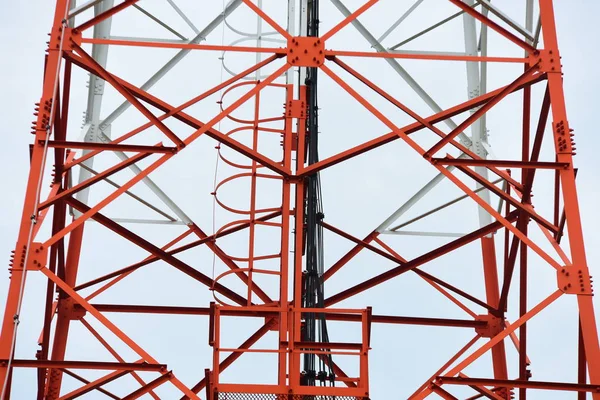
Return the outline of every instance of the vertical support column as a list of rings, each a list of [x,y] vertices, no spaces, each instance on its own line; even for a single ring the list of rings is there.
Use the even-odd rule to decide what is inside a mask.
[[[481,239],[487,303],[495,307],[499,305],[499,287],[496,254],[494,237],[490,235]],[[471,130],[472,134],[472,143],[471,150],[483,159],[487,158],[487,151],[484,146],[487,141],[487,132],[483,118],[478,120],[473,123]],[[465,50],[468,55],[478,56],[478,42],[476,30],[476,20],[465,12],[463,19],[465,46]],[[492,354],[494,375],[496,379],[508,379],[505,345],[503,341],[492,348]],[[478,62],[466,62],[467,70],[468,95],[469,99],[479,96],[481,92],[481,85],[479,66]],[[492,221],[491,215],[483,208],[479,206],[478,210],[480,227],[489,225]],[[489,180],[487,167],[475,167],[475,171],[485,179]],[[489,204],[490,202],[490,194],[488,190],[484,190],[479,195]],[[487,43],[483,43],[484,38],[482,32],[482,49],[487,47]],[[465,3],[474,6],[474,0],[469,0]],[[477,109],[472,109],[471,114],[475,113]],[[476,188],[482,188],[479,183]]]
[[[19,320],[20,299],[25,284],[26,272],[23,264],[17,261],[22,250],[26,248],[33,239],[32,234],[37,212],[37,204],[39,200],[39,189],[43,176],[43,172],[46,155],[45,146],[39,142],[45,140],[50,131],[53,115],[43,109],[47,104],[51,110],[55,97],[63,50],[60,45],[60,39],[63,28],[63,22],[69,6],[69,0],[57,0],[44,79],[43,88],[40,104],[40,111],[37,118],[35,129],[35,136],[23,209],[17,242],[14,267],[11,272],[11,276],[0,336],[0,359],[10,359],[13,355],[13,348],[16,341],[16,332]],[[10,394],[6,388],[10,386],[8,376],[10,372],[7,365],[2,365],[0,369],[0,391],[4,396],[4,400],[10,398]]]
[[[36,354],[36,358],[40,360],[48,360],[49,351],[50,333],[53,319],[55,286],[53,281],[48,280],[46,288],[46,293],[44,313],[44,322],[41,336],[39,344],[41,348]],[[63,92],[60,117],[55,119],[55,129],[54,136],[55,140],[66,140],[69,106],[71,75],[71,69],[72,65],[70,61],[65,62],[63,81]],[[50,247],[49,266],[50,271],[56,274],[58,269],[59,276],[64,277],[65,260],[64,258],[65,242],[64,238]],[[53,184],[65,186],[68,181],[69,171],[63,177],[64,169],[65,156],[70,154],[63,149],[54,149],[55,169],[55,173]],[[60,201],[53,208],[52,236],[65,227],[66,215],[66,202]],[[43,400],[45,395],[47,374],[48,370],[45,368],[38,368],[38,387],[37,400]]]
[[[282,185],[282,194],[281,255],[280,278],[279,309],[279,344],[278,365],[278,385],[282,386],[287,384],[288,362],[288,356],[285,352],[288,348],[287,343],[290,343],[292,335],[289,331],[289,295],[288,291],[290,282],[289,278],[290,226],[291,187],[292,183],[289,178],[284,178]],[[294,138],[293,125],[294,118],[290,113],[286,113],[285,126],[285,132],[283,136],[283,167],[287,170],[291,170],[292,164],[292,146]],[[294,84],[286,84],[286,110],[294,100]]]
[[[83,130],[83,140],[87,142],[98,142],[101,134],[100,127],[100,115],[105,82],[102,78],[90,74],[88,100],[85,123]],[[64,293],[59,292],[56,320],[56,324],[51,356],[51,360],[58,361],[64,360],[67,346],[73,303]],[[85,223],[72,232],[70,236],[64,277],[59,275],[70,286],[75,287]],[[63,374],[62,370],[58,369],[49,370],[46,387],[46,399],[51,400],[59,397]],[[92,45],[92,55],[102,67],[106,66],[108,54],[108,45]],[[108,18],[94,27],[94,38],[108,38],[110,34],[112,18]],[[98,15],[114,6],[114,0],[108,0],[94,6],[94,14]],[[89,188],[83,190],[76,194],[77,199],[86,204],[89,197]],[[89,179],[92,175],[89,170],[81,168],[78,179],[80,183]],[[93,157],[83,162],[89,168],[93,168]],[[76,210],[74,214],[76,218],[82,214]],[[83,151],[83,156],[90,151]]]
[[[250,191],[249,224],[248,265],[247,296],[247,307],[251,306],[252,302],[253,273],[254,265],[255,236],[256,232],[256,223],[255,225],[256,211],[257,181],[258,164],[254,159],[251,164],[251,180]],[[259,121],[260,117],[260,92],[257,92],[255,97],[254,112],[254,120],[252,132],[252,150],[258,152]],[[260,80],[257,79],[257,85]],[[260,69],[256,72],[259,74]]]
[[[585,352],[585,346],[583,338],[581,325],[581,321],[579,321],[578,328],[578,383],[584,385],[587,383],[586,374],[586,364],[587,362]],[[586,400],[587,394],[586,392],[578,392],[578,400]]]
[[[520,251],[519,286],[519,316],[522,317],[528,310],[528,248],[526,244],[521,241],[519,251]],[[523,91],[522,158],[523,163],[529,161],[530,157],[530,137],[531,115],[531,86],[526,86]],[[527,357],[527,323],[523,323],[519,328],[519,359],[518,363],[520,380],[529,380],[529,375]],[[533,0],[527,0],[525,24],[528,31],[531,31],[533,26]],[[522,171],[521,182],[526,188],[528,179],[527,175],[532,171],[524,169]],[[525,218],[521,221],[522,227],[522,232],[527,236],[529,219]],[[519,400],[526,400],[527,392],[527,388],[519,388]],[[529,193],[523,193],[523,201],[529,204],[531,203]],[[524,71],[530,66],[525,64]],[[525,55],[528,56],[527,51]]]
[[[294,212],[295,222],[294,265],[294,294],[292,310],[291,314],[293,321],[290,327],[290,359],[290,387],[296,387],[300,385],[300,354],[292,351],[295,350],[294,343],[300,341],[301,337],[301,312],[297,311],[302,308],[302,294],[304,234],[304,219],[305,197],[304,180],[296,181],[295,205]],[[297,128],[298,130],[297,134],[296,171],[300,170],[304,167],[305,150],[306,128],[306,120],[302,118],[298,120]],[[306,104],[306,86],[301,84],[299,91],[299,99]]]
[[[590,280],[585,251],[574,171],[572,164],[573,157],[566,111],[558,45],[553,4],[552,0],[540,0],[540,13],[543,31],[544,46],[550,56],[551,64],[548,68],[548,84],[550,95],[553,120],[553,131],[558,162],[569,163],[569,168],[559,170],[559,174],[566,217],[570,251],[574,270],[582,271],[582,279]],[[591,384],[600,384],[600,349],[592,295],[577,295],[583,340]],[[562,133],[566,133],[565,148],[559,144]],[[600,393],[593,393],[594,400],[600,400]],[[556,128],[561,125],[561,129]]]
[[[56,361],[60,361],[64,360],[67,344],[70,325],[72,318],[72,310],[74,303],[65,293],[61,291],[58,298],[56,324],[53,344],[52,349],[51,360]],[[83,223],[70,234],[66,263],[65,264],[65,281],[71,288],[75,286],[79,263],[84,227]],[[59,398],[63,374],[62,369],[51,369],[48,374],[46,397],[47,400],[53,400]]]
[[[483,237],[481,240],[486,290],[486,299],[488,304],[493,307],[498,307],[499,301],[499,294],[498,277],[494,237]],[[504,342],[501,341],[492,348],[493,369],[495,378],[504,380],[508,379],[508,375]]]

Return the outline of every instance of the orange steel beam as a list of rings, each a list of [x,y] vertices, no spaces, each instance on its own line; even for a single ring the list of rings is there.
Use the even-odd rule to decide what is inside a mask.
[[[438,380],[440,384],[457,385],[497,386],[504,386],[520,388],[524,388],[544,390],[566,391],[587,392],[600,392],[600,385],[587,385],[570,383],[534,381],[506,380],[478,378],[460,377],[451,377],[439,376]]]
[[[77,31],[82,32],[88,29],[109,18],[115,14],[134,4],[140,0],[124,0],[123,2],[100,14],[96,16],[84,23],[73,29]]]
[[[181,139],[140,102],[108,72],[78,45],[71,39],[71,46],[77,53],[84,60],[92,67],[97,75],[111,84],[118,92],[147,118],[164,134],[176,144],[178,149],[185,147],[185,145]]]
[[[253,11],[265,21],[285,38],[287,39],[291,39],[291,35],[287,31],[287,30],[282,27],[260,8],[254,4],[251,0],[242,0],[244,4],[245,4]]]
[[[560,390],[592,393],[594,400],[600,400],[600,348],[591,291],[586,288],[590,277],[586,262],[575,181],[574,150],[566,114],[552,0],[539,0],[544,48],[539,50],[460,0],[450,0],[457,7],[526,51],[525,58],[506,57],[398,54],[323,49],[325,42],[376,4],[378,0],[364,0],[360,7],[315,41],[327,63],[314,65],[393,132],[306,166],[306,88],[274,83],[291,65],[286,63],[262,80],[248,83],[253,87],[205,124],[183,110],[209,96],[239,86],[239,80],[288,54],[288,49],[184,44],[86,38],[76,43],[65,29],[69,0],[58,0],[45,71],[41,110],[34,127],[35,138],[31,153],[31,167],[17,244],[17,257],[35,238],[48,211],[53,210],[52,236],[41,245],[49,248],[49,266],[28,263],[27,256],[14,262],[0,339],[0,382],[10,384],[12,366],[37,368],[38,398],[58,398],[65,368],[100,369],[115,371],[93,382],[78,378],[86,385],[66,396],[79,396],[127,373],[136,376],[132,363],[126,363],[84,319],[83,323],[120,363],[65,361],[71,319],[86,312],[92,315],[143,359],[137,366],[160,367],[161,376],[137,390],[124,398],[135,399],[148,393],[157,398],[152,389],[170,380],[187,398],[198,399],[197,393],[211,380],[210,387],[284,393],[305,390],[307,394],[360,395],[368,374],[366,359],[371,323],[449,326],[477,329],[478,334],[409,398],[422,399],[433,393],[447,399],[457,398],[440,386],[447,384],[469,385],[487,398],[500,398],[515,387],[523,398],[530,389]],[[324,273],[324,282],[353,260],[365,248],[398,266],[325,299],[326,320],[362,323],[362,343],[310,343],[301,340],[302,313],[318,312],[322,309],[301,309],[302,286],[305,178],[327,168],[400,138],[496,220],[488,225],[411,260],[406,260],[380,239],[377,230],[360,239],[324,221],[322,227],[356,244]],[[210,236],[193,223],[162,249],[99,213],[105,207],[204,134],[251,160],[251,203],[247,220],[229,224]],[[209,315],[214,329],[215,316],[262,317],[266,323],[237,349],[220,349],[232,352],[224,360],[214,359],[215,371],[190,389],[102,314],[107,312]],[[272,53],[270,57],[179,106],[173,106],[105,70],[78,43],[177,48],[202,51],[228,51]],[[412,59],[477,62],[524,63],[524,73],[511,84],[424,118],[342,61],[340,57]],[[108,81],[150,121],[106,144],[68,142],[66,136],[72,63]],[[577,295],[580,323],[577,384],[528,381],[527,323],[564,293]],[[242,307],[203,307],[139,306],[128,304],[90,304],[91,300],[140,268],[161,259],[237,303]],[[392,315],[352,314],[351,310],[333,310],[326,308],[409,271],[413,271],[465,311],[472,319],[427,318]],[[454,139],[509,94],[524,89],[521,160],[483,160]],[[76,287],[85,223],[91,218],[152,254],[141,261]],[[26,271],[41,271],[48,279],[39,360],[12,360],[17,321]],[[482,247],[486,296],[485,302],[417,268],[480,238]],[[265,350],[278,354],[278,385],[226,384],[219,381],[219,374],[245,352],[263,351],[249,348],[269,331],[275,331],[279,337],[277,349]],[[313,351],[321,357],[340,350],[361,350],[360,379],[350,378],[334,363],[337,379],[348,388],[312,388],[300,385],[301,353]],[[558,272],[580,276],[582,292],[563,286],[530,310],[527,305],[527,255],[530,248]],[[245,284],[245,298],[177,259],[175,255],[204,243]],[[512,324],[502,323],[487,343],[454,365],[488,328],[488,321],[475,314],[451,295],[450,291],[486,309],[490,318],[504,320],[512,276],[518,259],[520,264],[519,319]],[[71,196],[153,153],[158,157],[139,174],[92,207],[79,202]],[[73,187],[68,187],[72,167],[105,151],[130,151],[138,154]],[[531,195],[537,169],[555,169],[554,223],[533,209]],[[253,145],[247,146],[214,128],[224,117],[238,123],[247,123],[230,114],[253,98],[254,104]],[[399,128],[376,104],[368,101],[348,82],[329,67],[334,64],[417,122]],[[275,176],[259,173],[261,166],[272,170],[281,182],[282,207],[269,208],[270,215],[259,215],[257,179]],[[285,117],[260,119],[261,91],[273,86],[287,89]],[[279,293],[273,301],[253,280],[261,272],[255,262],[278,257]],[[276,226],[281,232],[281,252],[272,256],[254,254],[257,244],[256,225]],[[228,256],[214,240],[244,229],[249,234],[248,258]],[[532,104],[531,85],[544,80],[547,84],[532,150],[529,136]],[[177,147],[125,144],[127,140],[154,126],[161,130]],[[494,379],[468,378],[460,372],[488,351],[492,353]],[[259,152],[258,137],[264,131],[282,135],[283,158],[277,161]],[[510,336],[519,352],[519,380],[509,380],[503,340]],[[557,159],[551,162],[539,161],[543,136],[550,111]],[[47,155],[54,154],[56,174],[47,201],[38,199]],[[558,262],[529,237],[528,221],[534,219],[560,258]],[[496,211],[467,186],[466,181],[481,185],[506,203],[504,214]],[[295,38],[250,0],[242,0],[249,8],[297,47],[305,38]],[[500,290],[493,234],[504,227],[504,281]],[[136,2],[127,0],[73,29],[75,36]],[[478,107],[448,135],[434,124]],[[410,134],[426,128],[441,139],[428,151]],[[163,123],[172,117],[195,129],[187,138],[180,138]],[[434,158],[433,154],[449,144],[472,159]],[[503,191],[471,169],[482,166],[505,181]],[[101,288],[84,298],[77,291],[108,280]],[[560,244],[563,229],[568,229],[570,259]],[[83,213],[67,225],[67,205]],[[195,234],[200,240],[170,249],[190,234]],[[54,310],[58,310],[53,345],[49,345]],[[165,113],[156,117],[141,102],[152,105]],[[520,168],[520,180],[500,168]],[[260,125],[279,121],[285,123],[283,130]],[[70,149],[90,150],[76,160]],[[254,293],[266,304],[251,304]],[[63,88],[59,85],[62,59],[64,66]],[[559,215],[561,198],[564,209],[562,219]],[[235,262],[249,262],[246,269]],[[61,49],[65,39],[70,50]],[[445,167],[455,166],[456,175]]]
[[[149,363],[127,363],[111,362],[89,361],[47,361],[35,360],[13,359],[13,366],[16,368],[37,368],[41,367],[50,368],[92,369],[105,370],[134,371],[164,371],[167,366],[163,364]],[[6,364],[8,360],[6,359],[0,359],[0,363]]]
[[[359,245],[350,250],[342,259],[349,259],[359,252],[363,247],[401,265],[406,263],[407,261],[396,254],[387,253],[369,244],[370,241],[376,240],[377,236],[373,236],[376,232],[371,233],[365,240],[361,240],[323,221],[321,226]],[[442,286],[481,306],[490,310],[493,314],[497,312],[497,309],[492,307],[484,302],[465,292],[449,284],[444,281],[418,269],[413,269],[413,271],[426,280]],[[338,261],[323,274],[325,280],[343,266],[342,262]]]
[[[115,275],[116,277],[109,282],[97,289],[92,293],[84,298],[88,301],[90,301],[97,296],[116,284],[135,271],[137,269],[131,269],[129,270]],[[185,232],[169,242],[160,249],[164,250],[168,250],[172,246],[176,244],[180,241],[184,239],[193,232],[190,230],[185,231]],[[73,290],[79,290],[77,286]],[[150,256],[146,258],[147,260]]]
[[[488,389],[483,386],[471,385],[468,386],[472,388],[472,389],[481,394],[482,396],[492,400],[504,400],[502,397],[496,394],[491,390]],[[460,373],[458,377],[459,378],[469,378],[464,374]],[[501,390],[505,390],[505,388],[494,388],[496,391]]]
[[[351,23],[355,20],[362,14],[368,10],[380,0],[369,0],[361,6],[355,11],[324,34],[320,36],[323,42],[327,40],[333,36],[346,26]]]
[[[174,378],[171,371],[169,371],[140,388],[133,392],[123,398],[123,400],[133,400],[141,397],[164,383]]]
[[[246,76],[267,65],[279,57],[272,56],[243,71],[229,79],[225,80],[221,83],[175,108],[172,108],[169,112],[158,117],[161,121],[167,118],[175,116],[184,122],[183,117],[179,116],[180,112],[227,87],[233,84]],[[149,122],[119,137],[112,140],[109,144],[118,144],[140,133],[152,126],[152,122]],[[100,153],[100,149],[88,153],[71,162],[66,164],[66,168],[70,168]],[[119,82],[127,87],[133,86],[117,78]],[[82,61],[78,65],[82,68],[90,68]],[[197,128],[202,124],[196,120],[193,127]],[[72,59],[68,58],[66,60],[70,63]],[[72,57],[72,55],[64,55],[67,57]],[[151,99],[149,97],[147,101]]]
[[[183,315],[202,315],[206,316],[210,315],[210,307],[159,306],[136,305],[124,304],[92,304],[99,312],[125,313],[154,314]],[[465,328],[485,328],[487,325],[487,321],[475,320],[436,318],[412,317],[404,316],[372,315],[371,323],[415,325],[430,326],[462,327]],[[273,318],[277,316],[275,311],[254,311],[251,313],[240,311],[223,310],[221,315],[226,316],[249,317],[258,317]],[[347,314],[335,313],[327,313],[326,320],[336,321],[361,322],[360,316]],[[75,310],[84,310],[81,306],[75,305]]]
[[[166,147],[161,144],[155,146],[135,145],[124,144],[122,145],[106,143],[81,142],[65,141],[48,141],[47,143],[48,147],[53,148],[76,149],[99,149],[115,151],[132,152],[161,153],[175,152],[178,150],[174,147]]]
[[[105,207],[127,190],[147,176],[175,155],[173,154],[165,154],[156,161],[149,165],[141,172],[110,195],[101,201],[81,216],[72,222],[44,243],[45,246],[50,246],[57,241],[83,224],[88,219]],[[264,87],[268,85],[278,76],[288,69],[288,65],[284,65],[273,73],[254,88],[241,97],[220,114],[201,127],[184,141],[186,145],[190,144],[220,121],[227,115],[239,107]]]
[[[196,280],[222,294],[228,298],[239,304],[244,304],[245,300],[243,297],[231,290],[221,284],[215,282],[210,278],[204,274],[188,265],[149,242],[106,217],[100,213],[95,213],[91,218],[98,222],[109,229],[158,257],[162,260]],[[90,208],[77,200],[69,197],[66,201],[76,209],[83,213],[89,212]]]
[[[20,249],[27,246],[30,241],[29,237],[35,221],[32,221],[31,216],[36,216],[36,207],[39,200],[39,184],[42,180],[44,167],[45,155],[44,147],[38,143],[34,143],[31,157],[30,168],[22,216],[17,241],[17,248]],[[10,359],[13,355],[13,347],[16,340],[16,331],[18,324],[18,316],[20,304],[21,290],[25,283],[26,273],[24,269],[12,269],[0,338],[0,359]],[[51,104],[56,95],[56,83],[61,64],[62,52],[59,29],[54,29],[50,40],[53,45],[49,50],[44,75],[42,96],[40,101],[42,105]],[[53,116],[41,111],[37,117],[35,128],[35,140],[47,140],[47,127]],[[68,10],[69,0],[59,0],[56,4],[53,26],[57,28],[62,26],[62,21]],[[2,364],[0,368],[0,383],[4,392],[9,369],[7,364]]]
[[[486,293],[486,302],[497,309],[499,309],[499,290],[498,271],[496,259],[494,236],[490,235],[481,238],[481,243],[483,260],[484,282]],[[504,341],[501,341],[491,348],[492,354],[492,360],[494,376],[499,379],[508,379],[508,368],[506,358],[506,353]]]
[[[442,138],[446,138],[446,134],[415,112],[402,103],[396,98],[392,96],[354,69],[337,58],[332,59],[339,66],[354,77],[374,91],[389,102]],[[492,165],[487,166],[489,170],[513,185],[516,187],[520,187],[519,183],[511,178],[508,174]],[[456,148],[466,155],[470,157],[474,160],[483,160],[472,151],[461,144],[454,141],[449,142]],[[484,103],[487,104],[491,99]]]
[[[481,338],[478,334],[473,338],[466,344],[453,356],[441,367],[432,375],[430,379],[420,386],[412,395],[408,397],[408,400],[412,400],[416,396],[428,387],[430,383],[439,375],[442,373],[451,365],[457,360],[467,351]]]
[[[530,44],[522,40],[511,33],[507,30],[496,23],[489,18],[483,15],[462,1],[460,0],[448,0],[461,9],[465,12],[477,19],[487,26],[491,28],[497,32],[501,35],[522,48],[529,53],[534,53],[538,50]]]
[[[325,300],[325,305],[330,306],[334,304],[386,281],[411,270],[443,255],[494,232],[501,228],[502,224],[497,221],[488,225],[427,253],[390,270],[340,292],[330,297]],[[517,214],[513,211],[507,220],[516,220]]]
[[[399,139],[397,132],[391,132],[381,136],[330,157],[324,159],[312,165],[302,169],[301,176],[305,176],[332,166],[339,163]],[[505,87],[479,96],[426,118],[427,122],[432,125],[484,104],[491,98],[502,91]],[[530,77],[529,81],[514,89],[513,92],[517,91],[546,79],[546,74],[538,74]],[[416,122],[399,129],[409,135],[427,127],[422,123]],[[454,145],[455,141],[450,143]]]
[[[73,195],[78,192],[93,185],[114,174],[144,159],[150,155],[150,153],[140,153],[123,161],[104,171],[68,189],[62,191],[56,195],[39,204],[38,209],[42,210],[52,205],[57,201]]]
[[[116,380],[128,374],[130,372],[126,370],[118,370],[109,374],[97,379],[93,381],[88,381],[85,385],[66,394],[60,397],[59,400],[69,400],[77,398],[82,396],[94,390],[97,390],[101,388],[101,386]]]
[[[62,371],[66,374],[87,385],[91,382],[87,380],[67,369],[63,369]],[[120,398],[104,389],[100,387],[98,387],[94,389],[105,395],[116,400],[120,400]],[[128,372],[124,371],[120,373],[126,374]]]
[[[566,218],[569,222],[567,226],[569,237],[569,243],[573,264],[573,274],[575,268],[583,272],[583,279],[590,280],[586,257],[578,201],[574,171],[572,167],[566,170],[559,170],[559,175]],[[600,348],[593,301],[592,296],[577,295],[583,337],[591,384],[600,384]],[[556,128],[557,124],[564,123],[567,134],[570,132],[568,127],[561,70],[553,66],[548,74],[548,87],[550,95],[554,129],[555,147],[557,154],[557,161],[572,164],[572,149],[563,150],[559,144],[560,129]],[[549,52],[558,55],[558,45],[554,14],[553,4],[552,0],[540,0],[540,14],[541,22],[544,27],[543,32],[544,45]],[[600,393],[593,393],[594,400],[600,400]]]
[[[485,62],[508,63],[528,63],[530,58],[502,57],[477,56],[461,55],[445,55],[441,54],[437,55],[427,54],[415,54],[392,52],[366,52],[335,50],[327,50],[323,53],[328,57],[334,56],[339,57],[377,58],[392,59],[408,59],[419,60],[442,61],[454,61]]]
[[[126,361],[120,356],[120,355],[102,336],[99,332],[95,329],[82,317],[80,320],[82,324],[103,346],[117,361],[122,363]],[[139,384],[143,386],[147,383],[134,371],[132,371],[131,374],[132,376]],[[151,391],[150,394],[155,400],[161,400],[155,393]],[[143,360],[139,360],[136,362],[143,362]]]
[[[39,270],[50,279],[77,303],[81,305],[84,309],[92,315],[109,330],[135,352],[145,361],[150,364],[156,364],[156,360],[134,341],[130,338],[108,319],[96,310],[82,297],[75,292],[70,286],[46,268],[43,267]],[[175,377],[172,377],[170,382],[184,393],[191,397],[191,399],[198,400],[200,399],[193,393]]]
[[[270,321],[268,321],[237,348],[240,349],[245,349],[249,348],[264,336],[270,329]],[[242,352],[233,352],[228,356],[224,360],[220,362],[219,366],[219,370],[222,371],[229,367],[236,360],[244,353]],[[190,389],[195,393],[199,393],[204,387],[205,389],[207,383],[206,378],[204,378]],[[180,400],[189,400],[189,397],[183,396]]]
[[[460,400],[444,389],[439,386],[435,384],[431,384],[431,391],[439,396],[443,399],[446,400]]]
[[[537,70],[537,65],[536,65],[529,68],[520,76],[514,81],[508,85],[501,91],[487,101],[484,105],[471,115],[456,128],[428,150],[424,155],[425,158],[430,158],[438,151],[451,141],[462,132],[470,126],[483,115],[489,111],[494,106],[500,102],[504,98],[511,93],[522,84],[526,82],[529,77]]]
[[[160,260],[158,256],[151,255],[142,261],[92,280],[78,285],[73,289],[77,290],[81,290],[112,278],[114,278],[127,273],[130,273],[144,266]],[[195,241],[172,250],[163,249],[170,255],[174,255],[199,246],[203,244],[207,244],[213,242],[214,240],[242,230],[248,227],[249,223],[245,223],[236,226]],[[274,212],[257,219],[259,221],[267,221],[280,215],[280,212]],[[185,236],[192,232],[190,231]]]
[[[288,171],[283,170],[277,163],[245,146],[233,139],[214,129],[214,125],[228,114],[224,111],[212,121],[205,124],[186,113],[179,111],[172,115],[177,119],[198,130],[185,140],[186,145],[192,142],[204,133],[208,136],[252,159],[254,159],[266,167],[280,174],[285,176],[289,175]],[[174,107],[154,96],[115,76],[110,74],[119,85],[121,85],[133,95],[160,109],[165,112],[174,110]],[[238,100],[230,107],[228,111],[233,111],[271,82],[266,82],[262,82],[258,89],[254,89],[242,97],[243,101]],[[96,70],[93,65],[88,64],[84,59],[70,55],[66,55],[74,64],[92,73],[96,74]],[[278,75],[284,72],[288,67],[284,66],[271,75],[271,81]],[[278,57],[274,57],[267,62],[263,62],[263,66],[268,64]],[[250,71],[255,68],[251,68],[246,71]]]
[[[157,48],[180,49],[200,50],[209,51],[226,51],[248,53],[268,53],[282,56],[286,54],[286,50],[282,48],[261,47],[241,46],[233,46],[213,45],[189,43],[173,43],[149,41],[139,41],[119,39],[84,38],[81,39],[82,44],[83,43],[119,46],[146,47]]]

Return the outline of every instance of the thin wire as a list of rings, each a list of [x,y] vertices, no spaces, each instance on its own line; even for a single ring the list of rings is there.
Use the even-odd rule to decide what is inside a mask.
[[[218,143],[216,147],[216,155],[213,182],[212,224],[212,229],[213,241],[216,242],[216,236],[215,238],[216,230],[216,196],[218,172],[220,153],[220,143]],[[221,38],[221,46],[224,46],[225,36],[226,19],[225,14],[225,0],[222,0],[222,17],[223,15]],[[212,279],[213,283],[209,290],[214,290],[215,269],[216,263],[216,253],[213,249],[212,272]],[[224,61],[225,51],[223,51],[220,58],[221,62],[220,77],[220,83],[223,84],[224,70]],[[223,111],[221,102],[223,89],[219,89],[219,101],[218,99],[219,112]],[[218,130],[221,131],[221,127],[222,119],[218,123]]]
[[[14,353],[16,345],[16,339],[20,322],[20,315],[24,294],[24,290],[27,272],[27,268],[34,227],[37,222],[36,218],[40,197],[44,167],[46,162],[49,138],[52,132],[52,127],[54,120],[55,106],[56,102],[55,100],[57,92],[62,60],[62,56],[59,56],[57,70],[55,75],[50,113],[50,118],[46,130],[43,153],[35,195],[34,209],[30,219],[30,224],[23,265],[23,274],[20,285],[16,312],[13,318],[14,326],[9,356],[7,364],[7,370],[0,395],[0,399],[4,399],[12,365],[14,358]],[[65,12],[64,17],[61,23],[63,30],[68,26],[67,21],[69,7],[65,7]],[[63,53],[62,52],[65,34],[60,36],[59,51],[59,55]]]

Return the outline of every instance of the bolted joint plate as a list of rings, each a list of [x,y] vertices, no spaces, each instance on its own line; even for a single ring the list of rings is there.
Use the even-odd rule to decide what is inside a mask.
[[[291,100],[286,103],[285,114],[286,118],[291,118],[306,119],[306,105],[305,101],[301,100]]]
[[[593,295],[592,278],[587,270],[582,268],[579,269],[572,266],[570,267],[563,267],[561,270],[557,271],[557,276],[558,288],[566,294],[587,295]]]
[[[536,52],[532,57],[532,64],[537,64],[537,68],[542,72],[547,73],[562,73],[562,67],[559,54],[557,50],[549,50],[543,49]]]
[[[553,128],[556,150],[557,154],[570,154],[575,155],[575,149],[574,135],[569,127],[568,122],[564,120],[561,120],[553,122]]]
[[[26,245],[17,245],[13,256],[10,265],[13,270],[22,270],[25,268],[28,270],[38,270],[46,266],[48,254],[47,249],[43,245],[43,243],[37,242],[33,242],[28,253]]]
[[[477,334],[483,337],[489,338],[493,338],[503,330],[504,324],[502,319],[493,315],[487,314],[479,315],[474,319],[477,321],[483,321],[488,324],[484,327],[479,327],[475,328]]]
[[[48,252],[46,247],[40,242],[32,242],[26,266],[28,270],[38,270],[46,266],[48,257]]]
[[[77,307],[77,304],[73,298],[65,298],[59,300],[58,305],[59,312],[58,315],[68,320],[80,320],[86,316],[86,310],[82,307]]]
[[[290,65],[302,67],[318,67],[324,63],[325,55],[324,43],[320,38],[314,37],[293,37],[288,40],[287,53],[287,60]]]
[[[72,42],[80,46],[82,41],[82,37],[81,32],[77,30],[72,28],[64,27],[62,25],[54,28],[50,35],[49,50],[60,50],[61,46],[61,42],[63,43],[62,50],[65,51],[72,51]]]

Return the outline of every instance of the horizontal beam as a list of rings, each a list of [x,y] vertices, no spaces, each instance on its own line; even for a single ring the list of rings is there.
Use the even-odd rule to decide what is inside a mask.
[[[210,307],[161,306],[136,305],[122,304],[92,304],[99,312],[128,313],[151,314],[186,315],[201,315],[206,316],[210,315]],[[379,315],[373,315],[371,321],[374,323],[415,325],[449,327],[480,328],[485,328],[488,323],[484,321],[453,319]],[[250,317],[264,318],[269,317],[274,318],[278,316],[279,312],[275,310],[271,312],[267,311],[257,311],[245,310],[240,308],[240,310],[220,310],[221,316]],[[360,322],[362,317],[361,315],[334,313],[327,313],[325,316],[326,320],[335,321]],[[75,310],[84,310],[81,306],[75,304]]]
[[[96,361],[61,361],[39,360],[13,359],[11,362],[12,367],[21,368],[64,368],[75,369],[110,370],[146,371],[166,371],[166,364],[134,363],[104,362]],[[8,361],[7,359],[0,359],[0,365],[7,365]]]
[[[244,46],[218,45],[200,44],[184,42],[170,42],[146,40],[132,40],[120,39],[82,38],[81,43],[100,45],[128,46],[137,47],[146,47],[157,48],[176,49],[199,50],[203,51],[234,52],[261,53],[270,53],[285,56],[288,49],[280,47],[260,47]]]
[[[538,161],[532,162],[528,162],[508,160],[499,160],[483,159],[479,160],[469,159],[447,158],[431,158],[432,163],[436,164],[460,166],[481,166],[486,167],[493,166],[509,168],[538,169],[568,169],[571,163],[563,162],[542,162]]]
[[[308,176],[342,162],[360,155],[387,144],[400,138],[395,131],[383,135],[359,145],[341,152],[304,168],[300,176]],[[425,118],[425,122],[432,125],[448,119],[484,104],[507,87],[507,85],[498,89],[479,96],[457,105]],[[513,93],[524,88],[535,84],[546,79],[546,74],[536,74],[531,76],[524,82],[512,90]],[[426,128],[426,124],[418,121],[400,128],[400,130],[409,135]]]
[[[87,142],[63,141],[53,141],[51,140],[47,142],[47,146],[51,148],[77,149],[92,150],[101,150],[131,152],[163,153],[177,153],[177,147],[156,146],[140,145],[118,144],[107,143]],[[44,146],[44,141],[40,139],[39,143]]]
[[[153,254],[144,260],[115,271],[87,282],[77,285],[74,289],[78,291],[110,279],[135,270],[139,268],[159,260],[161,259]],[[174,255],[217,239],[242,230],[247,228],[251,223],[244,223],[209,236],[195,241],[172,250],[167,251],[167,254]],[[282,214],[278,211],[256,219],[256,221],[265,222]]]
[[[439,384],[466,385],[491,386],[517,388],[523,388],[545,390],[571,391],[582,392],[600,392],[600,385],[582,384],[554,382],[533,381],[503,380],[482,378],[450,377],[438,376],[436,381]]]
[[[376,276],[335,294],[325,300],[325,306],[330,306],[346,299],[414,269],[446,254],[470,243],[482,237],[490,234],[502,228],[502,222],[496,221],[488,225],[466,235],[405,263]],[[514,211],[505,219],[511,222],[517,219],[518,213]]]
[[[439,61],[484,62],[511,63],[528,63],[532,60],[528,58],[508,57],[471,56],[473,55],[455,55],[439,53],[435,54],[413,53],[398,52],[394,51],[386,52],[364,52],[341,50],[325,50],[325,56],[327,59],[338,56],[345,57],[374,58],[405,59]]]
[[[233,291],[219,283],[215,282],[211,278],[161,249],[150,242],[130,231],[98,212],[94,214],[91,218],[113,232],[152,254],[192,278],[196,280],[233,301],[239,304],[246,304],[246,299]],[[91,208],[70,196],[66,201],[70,205],[77,210],[83,213],[89,212]]]

